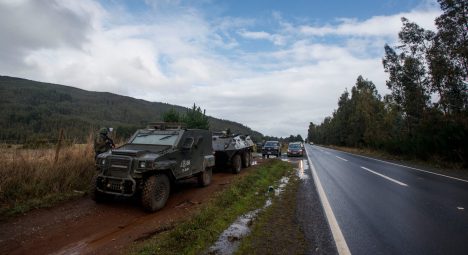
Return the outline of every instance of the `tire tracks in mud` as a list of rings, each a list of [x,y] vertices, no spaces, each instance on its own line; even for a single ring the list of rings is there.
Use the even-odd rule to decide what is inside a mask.
[[[176,184],[166,205],[162,210],[154,213],[146,213],[139,204],[131,200],[117,200],[102,204],[97,204],[87,197],[65,203],[49,209],[39,209],[0,224],[0,254],[113,254],[119,253],[132,243],[149,238],[153,235],[169,230],[179,221],[191,215],[201,206],[212,198],[215,193],[226,188],[233,179],[240,178],[249,172],[249,168],[243,170],[237,176],[229,172],[219,172],[213,175],[212,184],[203,188],[199,188],[195,179],[186,181]]]

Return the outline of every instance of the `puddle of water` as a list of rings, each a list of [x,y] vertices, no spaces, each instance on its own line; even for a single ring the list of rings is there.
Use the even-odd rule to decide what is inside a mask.
[[[289,177],[282,177],[280,180],[278,187],[275,190],[275,196],[278,196],[283,192],[285,187],[289,181]]]
[[[53,255],[77,255],[85,253],[85,251],[87,247],[87,243],[83,241],[80,241],[79,243],[73,244],[62,249],[52,254]]]
[[[258,209],[247,213],[238,218],[232,225],[222,233],[214,245],[210,247],[210,248],[206,254],[215,255],[224,255],[233,254],[237,249],[243,237],[247,236],[251,231],[250,226],[252,222],[256,217],[256,215],[262,210]]]
[[[211,255],[230,255],[234,253],[237,249],[240,244],[241,240],[251,232],[250,226],[257,216],[259,212],[268,207],[272,205],[272,199],[268,198],[265,203],[263,207],[247,213],[241,216],[233,223],[223,232],[215,243],[215,244],[210,247],[206,253],[206,254]],[[284,190],[289,181],[289,177],[282,177],[279,182],[278,186],[274,190],[274,195],[279,196]]]
[[[296,168],[296,173],[298,177],[302,180],[306,180],[309,179],[309,174],[308,176],[306,171],[309,169],[309,164],[307,160],[301,160],[300,162],[299,160],[299,165],[297,169]]]
[[[268,207],[272,205],[272,200],[269,198],[265,203],[264,208]]]

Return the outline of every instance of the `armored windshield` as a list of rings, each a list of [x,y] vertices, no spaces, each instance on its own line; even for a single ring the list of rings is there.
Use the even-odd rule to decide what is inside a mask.
[[[130,143],[131,144],[139,144],[160,145],[168,145],[173,146],[177,140],[178,136],[179,136],[177,133],[167,134],[143,133],[138,133],[135,137]]]

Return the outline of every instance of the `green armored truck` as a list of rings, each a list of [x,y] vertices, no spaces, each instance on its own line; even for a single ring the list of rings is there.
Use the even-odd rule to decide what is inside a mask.
[[[149,211],[156,211],[164,207],[170,193],[170,187],[175,181],[188,178],[196,177],[200,186],[206,186],[210,184],[212,176],[212,168],[215,163],[212,146],[212,135],[208,130],[186,129],[179,124],[163,123],[155,123],[144,129],[138,130],[125,145],[107,152],[98,155],[96,163],[98,173],[93,181],[92,196],[97,203],[114,196],[132,197],[139,196],[143,207]]]

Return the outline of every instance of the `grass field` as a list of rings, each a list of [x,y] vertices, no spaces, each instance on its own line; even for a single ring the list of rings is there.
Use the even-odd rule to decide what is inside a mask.
[[[46,207],[68,199],[86,194],[92,177],[94,174],[94,156],[92,143],[64,147],[60,150],[57,162],[55,162],[55,149],[22,149],[16,146],[9,147],[5,146],[0,148],[0,218],[3,219],[7,217],[22,213],[34,208]]]

